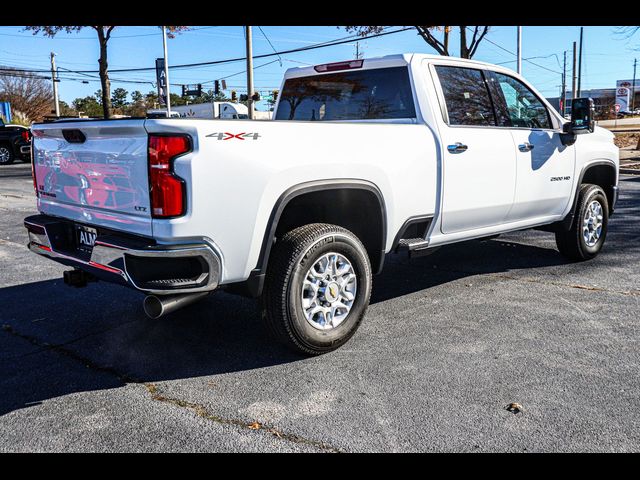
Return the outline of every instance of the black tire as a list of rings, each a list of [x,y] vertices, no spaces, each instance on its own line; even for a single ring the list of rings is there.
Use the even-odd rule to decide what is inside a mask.
[[[4,144],[0,144],[0,165],[8,165],[13,163],[15,158],[12,150],[10,145]]]
[[[573,261],[581,261],[588,260],[595,257],[599,253],[603,246],[607,234],[609,213],[608,202],[606,195],[600,186],[590,184],[583,184],[578,194],[578,201],[574,220],[571,228],[567,231],[560,231],[556,232],[556,242],[558,249],[562,255]],[[594,245],[588,245],[583,235],[583,222],[589,206],[593,201],[599,202],[602,209],[602,228],[600,236]]]
[[[348,341],[356,331],[366,312],[371,295],[372,275],[370,263],[365,247],[353,233],[336,225],[316,223],[303,226],[289,232],[276,242],[271,253],[262,299],[262,317],[268,329],[275,338],[294,351],[308,355],[318,355],[335,350]],[[356,277],[357,286],[355,298],[348,314],[337,326],[327,330],[322,330],[315,327],[306,319],[302,305],[301,294],[306,273],[322,256],[333,251],[343,256],[350,262]]]

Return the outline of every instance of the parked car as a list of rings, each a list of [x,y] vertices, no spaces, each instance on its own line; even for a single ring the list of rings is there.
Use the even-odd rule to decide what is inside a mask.
[[[0,165],[7,165],[13,163],[16,158],[24,162],[29,162],[30,158],[31,134],[29,129],[20,125],[6,124],[0,118]]]
[[[79,287],[96,278],[125,285],[145,293],[144,309],[154,319],[203,298],[216,289],[260,297],[265,323],[277,339],[298,352],[317,355],[341,347],[356,331],[368,308],[373,276],[382,271],[387,253],[425,255],[444,245],[533,227],[554,233],[559,251],[571,261],[590,260],[601,251],[618,195],[619,152],[611,132],[594,126],[592,100],[574,99],[571,120],[567,122],[527,80],[507,68],[471,60],[418,54],[405,54],[287,69],[272,121],[171,119],[103,120],[34,125],[34,153],[44,161],[34,173],[39,214],[25,218],[30,250],[74,268],[63,275],[67,284]],[[43,181],[56,164],[45,161],[62,152],[84,154],[88,160],[74,166],[76,176],[90,177],[100,156],[127,157],[127,183],[118,189],[145,191],[132,203],[83,202],[80,197],[58,196],[54,186]]]

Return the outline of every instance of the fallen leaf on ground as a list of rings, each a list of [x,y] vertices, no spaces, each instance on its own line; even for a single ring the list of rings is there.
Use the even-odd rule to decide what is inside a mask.
[[[514,403],[510,403],[505,409],[515,414],[519,413],[523,411],[523,406],[518,403],[512,402]]]

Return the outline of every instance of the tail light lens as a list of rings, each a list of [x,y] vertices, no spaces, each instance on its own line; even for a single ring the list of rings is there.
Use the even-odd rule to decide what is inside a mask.
[[[152,217],[157,218],[166,218],[184,215],[186,208],[186,192],[184,180],[177,176],[173,170],[173,160],[178,156],[191,151],[191,138],[186,135],[150,135],[148,148],[151,209]]]
[[[23,130],[21,133],[22,138],[27,142],[29,142],[31,138],[30,132],[27,130]]]

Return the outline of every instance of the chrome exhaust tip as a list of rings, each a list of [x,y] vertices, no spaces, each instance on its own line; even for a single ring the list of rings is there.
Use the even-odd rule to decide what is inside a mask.
[[[168,295],[147,295],[143,302],[143,308],[146,315],[152,319],[157,319],[178,309],[191,304],[209,295],[210,292],[198,292],[196,293],[188,293]]]

